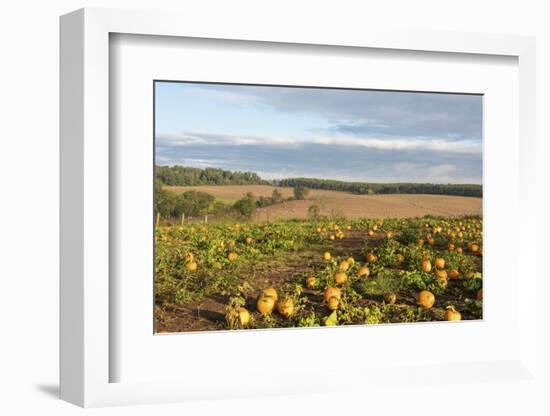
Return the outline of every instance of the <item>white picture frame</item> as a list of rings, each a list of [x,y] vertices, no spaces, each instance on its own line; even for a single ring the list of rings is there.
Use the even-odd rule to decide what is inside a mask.
[[[61,17],[61,358],[61,398],[84,407],[159,402],[269,394],[293,394],[323,391],[327,387],[320,380],[328,374],[343,380],[330,388],[357,389],[394,377],[413,382],[421,373],[426,378],[452,370],[457,379],[469,380],[474,373],[479,377],[472,382],[502,378],[521,381],[536,376],[536,322],[529,318],[536,314],[535,290],[537,274],[532,256],[536,230],[534,177],[535,173],[535,43],[533,38],[502,35],[383,31],[376,29],[331,32],[314,25],[306,32],[283,29],[275,23],[265,22],[236,27],[222,19],[207,26],[186,16],[161,13],[118,11],[102,9],[83,9]],[[110,250],[110,187],[111,175],[116,169],[110,156],[110,113],[109,36],[119,34],[234,40],[293,44],[435,52],[443,54],[500,55],[517,58],[519,71],[519,135],[518,222],[524,231],[518,240],[517,261],[525,265],[522,275],[523,286],[517,288],[518,302],[512,316],[522,324],[517,327],[517,346],[506,357],[478,362],[445,362],[402,368],[374,367],[320,371],[289,381],[283,374],[271,373],[267,386],[243,380],[229,385],[223,377],[218,383],[195,377],[176,381],[164,380],[132,382],[113,382],[111,368],[120,358],[112,348],[110,328],[111,313],[116,307],[110,294],[113,290],[109,279],[113,265]],[[354,330],[345,335],[349,343],[358,332]],[[512,268],[513,280],[519,271]],[[403,326],[396,331],[408,331]]]

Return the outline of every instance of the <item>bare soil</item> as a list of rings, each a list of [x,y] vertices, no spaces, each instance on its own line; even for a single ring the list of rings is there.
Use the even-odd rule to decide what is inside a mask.
[[[352,219],[365,218],[402,218],[417,217],[426,215],[445,216],[482,215],[482,198],[441,195],[407,194],[375,195],[359,195],[343,192],[319,190],[311,190],[306,200],[297,200],[289,201],[259,209],[255,213],[254,221],[271,221],[285,219],[308,219],[308,210],[311,205],[318,205],[321,214],[331,218],[344,217]],[[229,201],[241,198],[249,191],[256,196],[270,197],[274,189],[279,189],[285,199],[293,196],[293,189],[286,187],[277,187],[262,185],[227,185],[221,186],[167,187],[167,189],[177,192],[193,190],[204,192]]]

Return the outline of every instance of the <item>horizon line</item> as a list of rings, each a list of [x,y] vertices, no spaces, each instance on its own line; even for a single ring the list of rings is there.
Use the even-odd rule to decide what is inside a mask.
[[[306,179],[321,180],[348,183],[370,184],[381,185],[399,184],[435,185],[475,186],[483,187],[483,183],[453,183],[449,182],[445,183],[406,181],[395,181],[391,182],[360,180],[351,180],[335,179],[323,177],[292,176],[281,178],[266,179],[260,176],[257,172],[244,170],[232,170],[208,166],[203,167],[189,166],[177,164],[168,165],[160,165],[155,163],[155,169],[158,167],[177,167],[197,169],[200,170],[211,169],[234,173],[249,173],[258,176],[262,181],[269,182],[273,182],[292,179]],[[208,184],[204,185],[187,185],[190,186],[208,186]],[[221,185],[216,185],[212,184],[212,186],[223,186]],[[234,184],[231,186],[239,186]],[[178,187],[182,185],[174,185]]]

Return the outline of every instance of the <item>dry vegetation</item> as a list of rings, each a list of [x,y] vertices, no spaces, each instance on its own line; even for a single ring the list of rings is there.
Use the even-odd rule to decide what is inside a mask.
[[[307,200],[298,200],[285,202],[257,210],[254,216],[255,221],[269,221],[283,219],[308,219],[308,208],[314,204],[319,206],[322,215],[335,218],[344,216],[351,219],[368,218],[399,218],[418,217],[427,215],[451,217],[482,214],[482,198],[441,195],[425,195],[403,194],[379,195],[357,195],[343,192],[320,190],[310,190]],[[279,189],[284,199],[293,196],[293,188],[277,187],[263,185],[226,185],[224,186],[192,186],[188,187],[168,186],[164,188],[176,192],[183,192],[192,190],[206,192],[227,203],[234,202],[249,192],[258,197],[270,197],[274,189]]]

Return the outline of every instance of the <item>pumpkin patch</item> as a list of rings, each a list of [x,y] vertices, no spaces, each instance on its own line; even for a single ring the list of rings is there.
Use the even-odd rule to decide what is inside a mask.
[[[426,217],[420,219],[350,220],[296,221],[267,223],[217,224],[162,226],[156,228],[156,270],[155,288],[158,320],[182,307],[196,310],[202,325],[212,329],[242,329],[336,325],[369,325],[377,323],[443,321],[481,319],[483,298],[482,221],[480,217],[442,218]],[[219,308],[210,312],[211,305]],[[175,328],[183,332],[185,326]]]

